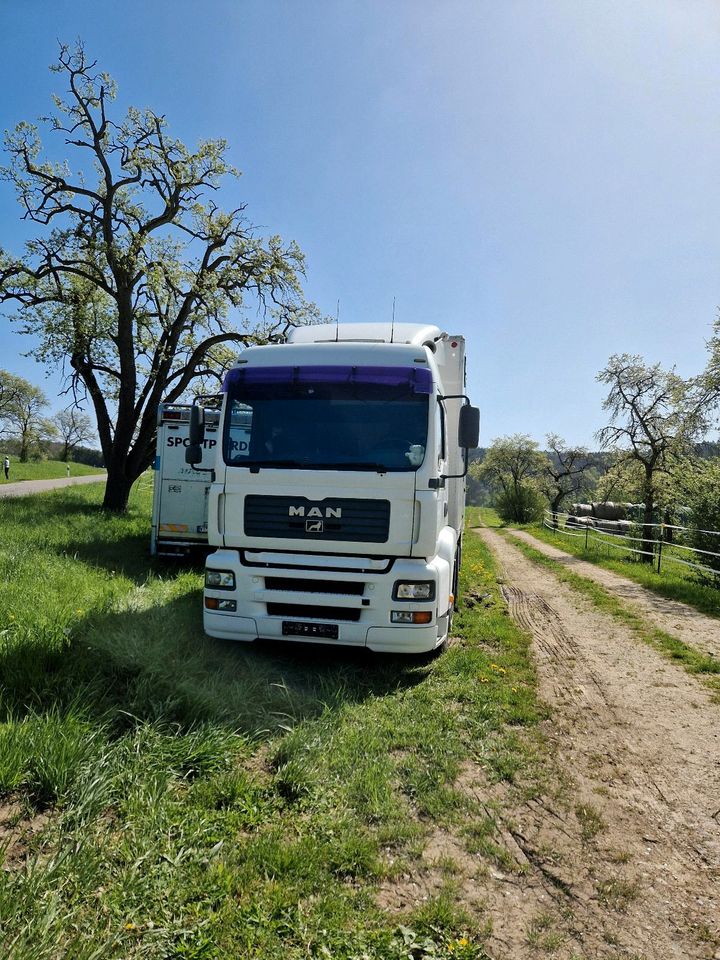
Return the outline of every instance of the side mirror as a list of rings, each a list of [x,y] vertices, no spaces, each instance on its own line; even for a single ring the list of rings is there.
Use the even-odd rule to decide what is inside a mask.
[[[203,443],[205,436],[205,409],[194,403],[190,410],[189,437],[189,441],[191,446]]]
[[[190,410],[189,437],[189,444],[185,451],[185,459],[186,463],[192,466],[201,463],[203,454],[202,446],[205,436],[205,426],[204,409],[194,403]]]
[[[467,449],[476,448],[479,443],[479,431],[480,413],[479,408],[471,406],[466,404],[461,407],[459,413],[458,438],[458,443],[459,447]]]

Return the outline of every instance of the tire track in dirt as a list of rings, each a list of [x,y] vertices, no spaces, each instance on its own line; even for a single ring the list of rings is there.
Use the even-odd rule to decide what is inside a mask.
[[[568,949],[553,955],[571,957],[579,942],[583,957],[640,957],[660,960],[720,957],[720,710],[691,678],[635,639],[626,626],[601,613],[492,530],[478,530],[506,571],[503,590],[511,614],[533,638],[540,693],[552,712],[543,726],[561,769],[569,776],[562,810],[543,798],[518,811],[513,836],[536,871],[547,867],[548,847],[554,848],[559,859],[553,866],[555,877],[564,878],[555,898],[558,908],[566,901]],[[587,818],[589,810],[602,826],[579,849],[573,808]],[[512,933],[500,926],[497,935],[512,943]]]
[[[534,548],[571,569],[574,573],[595,581],[620,600],[627,604],[660,629],[677,637],[694,649],[720,658],[720,620],[706,615],[686,604],[656,594],[634,581],[567,553],[536,538],[525,531],[511,530],[512,536],[530,545]]]

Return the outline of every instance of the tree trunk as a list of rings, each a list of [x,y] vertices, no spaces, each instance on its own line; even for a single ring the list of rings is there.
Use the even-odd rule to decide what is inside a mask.
[[[641,548],[643,552],[641,556],[641,560],[646,563],[652,563],[654,558],[653,556],[654,546],[654,530],[653,521],[654,503],[653,472],[646,467],[646,472],[644,496],[644,505],[642,543]]]
[[[64,444],[63,453],[62,451],[61,459],[63,462],[67,462],[69,458],[69,445],[67,441]]]
[[[131,478],[126,475],[124,458],[123,460],[112,460],[107,464],[108,473],[103,504],[103,508],[112,512],[121,513],[126,511],[131,488],[135,478]]]
[[[666,525],[663,530],[663,539],[665,543],[674,543],[674,531],[672,528],[673,519],[672,512],[670,507],[666,507],[663,513],[663,523]]]

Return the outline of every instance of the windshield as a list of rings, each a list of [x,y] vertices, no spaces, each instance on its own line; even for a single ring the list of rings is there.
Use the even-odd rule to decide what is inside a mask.
[[[225,384],[228,398],[223,444],[225,462],[232,466],[395,471],[414,471],[422,464],[425,454],[428,426],[428,396],[432,388],[428,369],[338,367],[233,369]]]

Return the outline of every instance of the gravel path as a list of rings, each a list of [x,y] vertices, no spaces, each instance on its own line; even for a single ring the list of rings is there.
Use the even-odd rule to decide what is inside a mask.
[[[571,571],[598,583],[615,596],[662,630],[677,637],[698,651],[712,654],[720,659],[720,620],[706,615],[681,602],[665,598],[647,589],[636,582],[563,551],[544,542],[524,531],[510,530],[512,536],[530,545],[535,549],[567,566]]]
[[[0,498],[23,496],[71,486],[107,481],[107,474],[100,474],[66,478],[31,480],[26,481],[2,483],[0,487]]]
[[[540,797],[518,810],[512,831],[528,861],[523,881],[505,882],[502,897],[489,893],[487,901],[493,915],[492,955],[519,958],[539,956],[523,937],[519,919],[532,899],[533,876],[543,880],[546,900],[533,906],[557,917],[563,940],[552,955],[559,958],[642,958],[646,960],[720,959],[720,708],[698,682],[633,637],[629,629],[557,580],[550,571],[531,562],[511,543],[490,528],[476,531],[496,554],[504,571],[503,590],[512,617],[532,635],[540,695],[550,709],[543,728],[561,772],[564,803]]]

